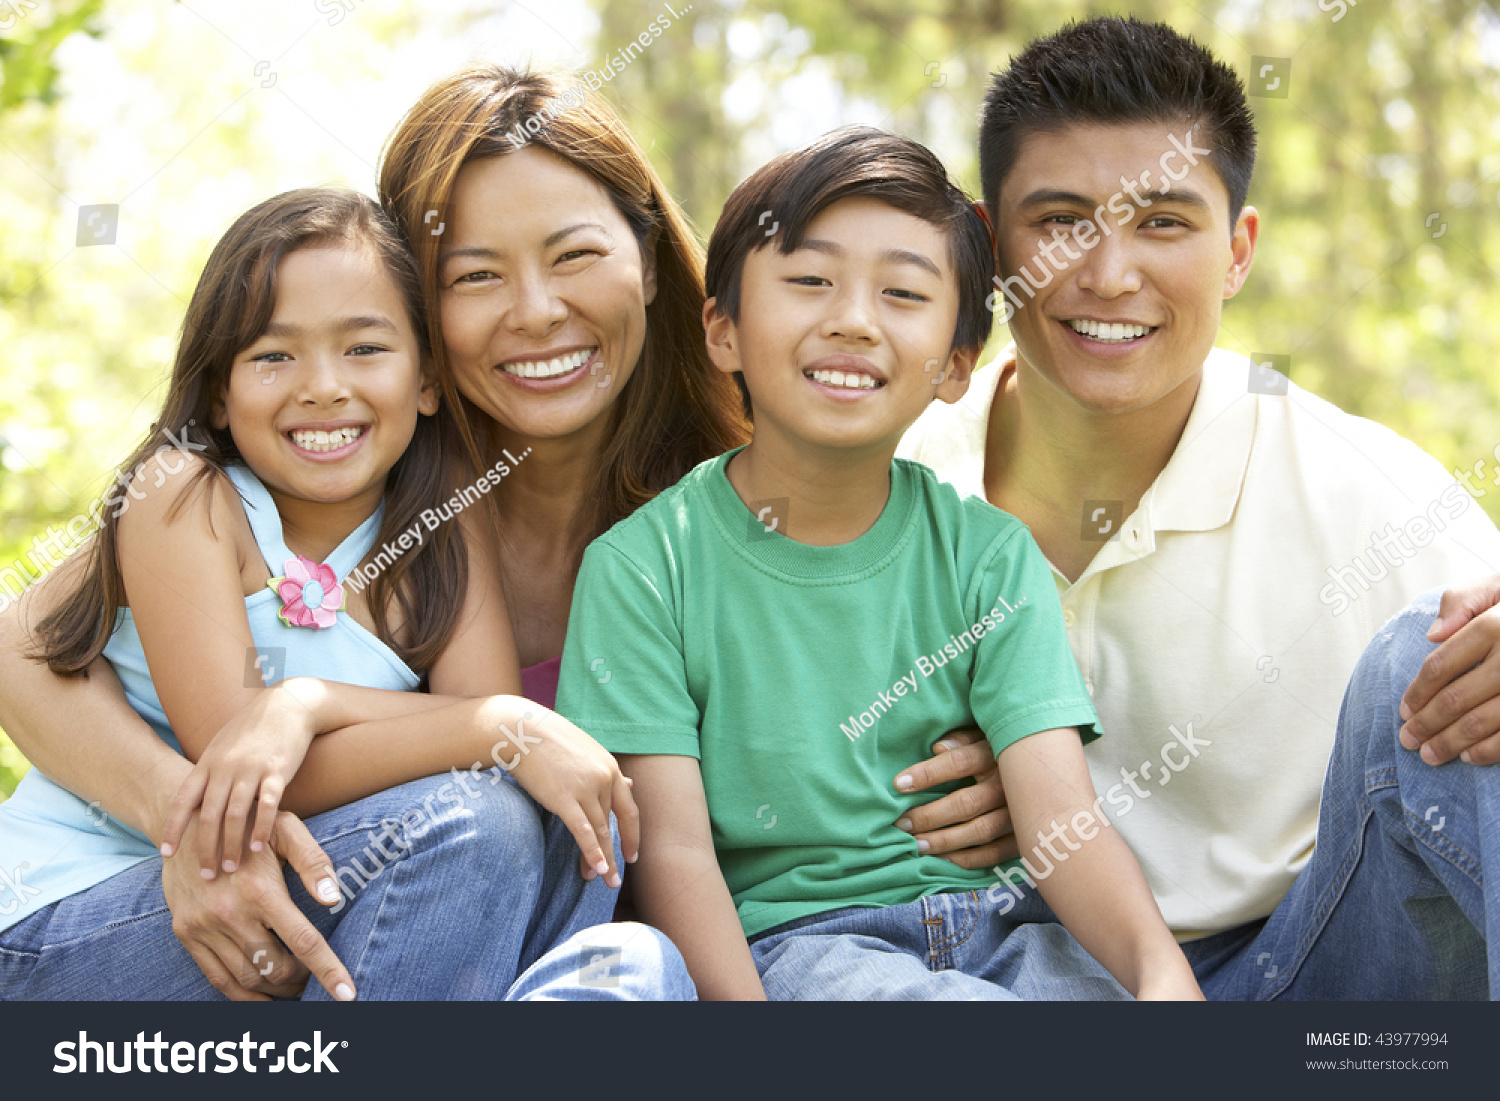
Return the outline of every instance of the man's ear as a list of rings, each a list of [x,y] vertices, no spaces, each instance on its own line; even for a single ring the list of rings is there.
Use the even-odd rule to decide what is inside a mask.
[[[430,416],[436,414],[441,404],[441,392],[433,372],[433,362],[430,355],[423,355],[419,368],[422,385],[418,396],[417,407],[420,414]]]
[[[728,316],[718,311],[716,298],[709,298],[704,304],[703,317],[706,345],[709,356],[717,369],[727,374],[741,371],[736,325]]]
[[[1226,300],[1237,294],[1248,277],[1251,268],[1259,230],[1259,215],[1255,207],[1245,206],[1240,212],[1230,244],[1232,262],[1226,273],[1223,296]]]
[[[976,363],[983,348],[955,349],[944,364],[940,382],[936,382],[934,394],[939,399],[951,404],[961,399],[967,391]]]

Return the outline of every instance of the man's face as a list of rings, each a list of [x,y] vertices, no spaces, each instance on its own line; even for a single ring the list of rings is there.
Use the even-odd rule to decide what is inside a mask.
[[[1258,231],[1258,214],[1246,206],[1231,233],[1227,190],[1204,152],[1211,143],[1202,129],[1183,124],[1087,125],[1027,136],[998,196],[997,263],[1007,293],[992,300],[998,312],[1013,311],[1009,324],[1018,349],[1019,369],[1033,371],[1076,404],[1094,413],[1120,414],[1146,409],[1195,380],[1217,334],[1223,300],[1236,293],[1248,275]]]

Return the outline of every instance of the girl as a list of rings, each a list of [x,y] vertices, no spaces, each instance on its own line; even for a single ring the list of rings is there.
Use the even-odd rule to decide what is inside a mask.
[[[132,459],[130,483],[83,561],[59,582],[70,590],[39,622],[37,655],[57,674],[84,674],[101,654],[119,678],[133,707],[169,746],[199,760],[175,802],[161,854],[170,856],[201,796],[197,845],[206,878],[267,850],[281,803],[330,805],[383,792],[381,810],[397,812],[392,863],[420,850],[454,873],[504,887],[471,891],[463,925],[488,917],[513,926],[468,945],[432,913],[405,915],[371,849],[311,886],[343,939],[370,946],[377,923],[400,926],[378,942],[423,955],[421,973],[388,974],[379,953],[366,953],[365,994],[408,997],[504,996],[518,973],[552,945],[527,938],[534,908],[547,910],[535,933],[554,939],[608,918],[618,880],[608,818],[613,806],[634,856],[634,805],[612,758],[566,720],[516,697],[521,678],[502,596],[483,555],[469,555],[462,516],[443,522],[437,509],[446,494],[438,397],[429,377],[416,269],[398,233],[373,201],[348,191],[302,190],[265,201],[240,218],[215,248],[192,299],[162,416]],[[30,874],[24,905],[0,917],[0,997],[67,997],[83,990],[81,940],[105,944],[123,916],[152,933],[151,953],[178,954],[151,844],[33,771],[0,809],[0,836]],[[553,883],[567,837],[498,773],[478,774],[493,759],[570,830],[600,883]],[[141,972],[102,996],[209,996],[213,992],[184,958],[164,989]],[[448,768],[469,768],[460,796],[454,784],[386,788]],[[424,745],[408,745],[389,720],[424,713]],[[245,961],[258,975],[282,961],[279,945]],[[421,863],[432,891],[451,905],[453,886]],[[135,921],[143,887],[155,906],[149,922]],[[331,993],[351,999],[353,983],[340,982]],[[433,696],[412,694],[424,676]]]

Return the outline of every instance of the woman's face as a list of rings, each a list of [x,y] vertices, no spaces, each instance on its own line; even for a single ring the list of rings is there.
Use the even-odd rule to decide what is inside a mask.
[[[554,438],[572,434],[600,422],[637,365],[646,335],[646,309],[656,292],[654,266],[644,259],[630,228],[601,184],[551,151],[530,144],[519,151],[470,163],[459,172],[448,211],[437,264],[441,334],[459,391],[496,422],[523,437]]]

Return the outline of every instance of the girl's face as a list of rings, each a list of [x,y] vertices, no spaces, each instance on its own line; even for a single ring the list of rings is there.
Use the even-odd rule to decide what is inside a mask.
[[[539,438],[567,436],[601,420],[636,367],[646,335],[646,308],[656,293],[655,271],[604,188],[584,172],[549,151],[530,144],[519,151],[467,164],[457,178],[437,264],[442,336],[460,391],[488,416],[521,436]]]
[[[420,346],[397,285],[373,249],[343,246],[301,248],[282,258],[276,277],[276,301],[267,331],[235,357],[224,398],[214,407],[213,425],[229,429],[242,458],[275,495],[320,503],[346,502],[365,495],[378,502],[388,473],[412,439],[418,413],[431,416],[439,408],[436,390],[424,377]]]

